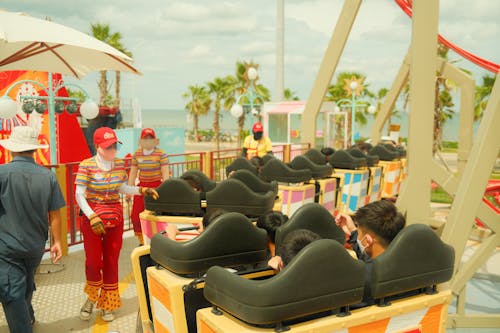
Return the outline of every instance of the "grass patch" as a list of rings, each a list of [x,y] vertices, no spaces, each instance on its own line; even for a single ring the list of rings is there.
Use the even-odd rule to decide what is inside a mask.
[[[453,200],[451,196],[449,194],[439,187],[437,188],[432,190],[431,193],[431,202],[451,204]]]

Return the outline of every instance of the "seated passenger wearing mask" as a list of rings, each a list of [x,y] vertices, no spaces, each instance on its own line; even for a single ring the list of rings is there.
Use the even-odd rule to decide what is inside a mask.
[[[405,226],[405,217],[398,211],[396,206],[391,201],[385,200],[378,200],[358,209],[352,218],[348,215],[342,213],[336,216],[336,224],[343,229],[349,237],[348,243],[352,245],[353,249],[356,253],[359,260],[363,260],[366,264],[365,291],[363,298],[363,303],[356,306],[357,307],[365,306],[374,304],[371,295],[370,286],[372,267],[372,260],[384,252],[387,247],[395,237]]]
[[[260,158],[267,154],[272,154],[272,146],[271,142],[269,138],[263,135],[263,127],[262,123],[258,122],[253,125],[252,132],[253,134],[246,137],[243,144],[242,152],[242,156],[248,158],[246,159],[251,160],[255,157]]]

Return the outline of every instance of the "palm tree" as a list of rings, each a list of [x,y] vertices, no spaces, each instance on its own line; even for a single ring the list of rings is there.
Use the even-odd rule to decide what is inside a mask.
[[[476,121],[482,118],[483,113],[485,109],[494,84],[496,77],[492,76],[486,75],[482,77],[483,84],[476,87],[475,99],[474,114],[474,120]]]
[[[364,82],[366,78],[363,74],[356,72],[340,72],[337,77],[335,83],[329,86],[325,100],[338,102],[340,100],[345,98],[349,98],[348,93],[345,88],[346,82],[352,79],[360,80]],[[355,122],[364,125],[367,123],[367,119],[366,115],[367,111],[367,108],[358,109],[358,107],[355,111]],[[372,99],[376,97],[368,88],[369,84],[364,83],[363,86],[364,88],[361,92],[359,98],[365,101],[368,99]],[[336,133],[343,133],[342,124],[343,123],[337,122]],[[347,118],[348,124],[352,124],[351,117],[351,113],[347,111]]]
[[[258,68],[259,65],[252,62],[249,63],[237,61],[236,64],[236,77],[229,77],[229,84],[224,105],[225,110],[230,110],[232,106],[236,103],[237,97],[245,93],[245,92],[249,87],[249,82],[245,75],[247,68],[251,67]],[[270,101],[270,93],[268,88],[261,84],[254,84],[254,91],[258,97],[254,100],[254,104],[260,104],[260,109],[265,101]],[[242,135],[245,122],[246,114],[251,111],[249,107],[244,107],[244,111],[240,117],[238,117],[238,146],[240,147],[242,143]],[[244,105],[248,105],[251,103],[245,95],[239,101]],[[259,122],[260,120],[260,112],[259,114]]]
[[[231,76],[227,76],[223,78],[217,77],[212,81],[207,83],[208,88],[210,93],[215,98],[213,99],[214,105],[214,118],[213,127],[215,138],[216,150],[219,151],[220,149],[219,134],[220,131],[219,120],[221,108],[225,99],[228,97],[228,91],[230,91],[230,83],[235,79]]]
[[[436,74],[435,91],[434,125],[434,135],[433,154],[442,146],[442,130],[445,122],[453,117],[455,112],[453,108],[454,106],[453,100],[451,92],[455,85],[453,82],[442,76],[442,72],[438,71]],[[448,62],[448,53],[449,49],[447,47],[440,44],[437,51],[439,56]]]
[[[197,85],[190,85],[187,92],[183,94],[183,98],[188,100],[188,102],[185,106],[185,108],[190,115],[192,116],[193,120],[193,131],[195,140],[198,141],[198,119],[200,115],[205,115],[209,112],[212,101],[210,98],[209,92],[206,87]]]
[[[300,100],[300,99],[296,92],[291,90],[290,88],[285,88],[284,91],[284,97],[285,101],[296,101]]]
[[[92,36],[116,48],[118,46],[123,49],[121,45],[121,33],[117,32],[111,34],[109,25],[107,24],[95,23],[97,24],[91,24],[91,28]],[[107,75],[106,71],[100,71],[99,89],[100,91],[99,105],[106,105],[106,101],[108,93],[108,88]]]

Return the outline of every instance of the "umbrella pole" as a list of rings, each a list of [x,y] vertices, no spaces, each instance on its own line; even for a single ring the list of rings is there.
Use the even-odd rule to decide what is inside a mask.
[[[50,148],[50,165],[54,165],[58,164],[57,155],[58,157],[57,150],[56,132],[55,117],[55,105],[53,83],[53,77],[52,72],[48,72],[48,89],[47,93],[48,97],[49,126],[49,130],[50,140],[49,144]]]

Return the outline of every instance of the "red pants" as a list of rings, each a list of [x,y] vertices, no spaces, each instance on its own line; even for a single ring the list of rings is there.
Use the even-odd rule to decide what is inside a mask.
[[[145,207],[144,200],[143,196],[139,195],[135,195],[133,199],[133,207],[130,218],[131,218],[135,235],[140,239],[142,238],[142,232],[139,214],[144,211]],[[141,187],[145,187],[156,188],[163,182],[159,181],[153,182],[141,182],[137,185]]]
[[[97,300],[97,307],[107,311],[113,311],[121,306],[120,296],[118,290],[118,262],[120,251],[122,246],[123,224],[123,215],[120,223],[114,227],[106,229],[105,235],[96,235],[92,230],[88,218],[82,215],[81,225],[81,229],[84,239],[84,248],[86,256],[85,266],[86,278],[86,284],[84,290],[90,300],[96,302]],[[121,207],[120,203],[115,204]]]

